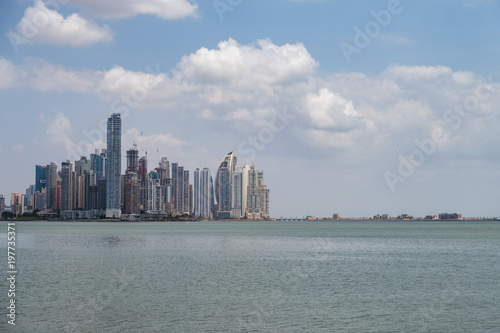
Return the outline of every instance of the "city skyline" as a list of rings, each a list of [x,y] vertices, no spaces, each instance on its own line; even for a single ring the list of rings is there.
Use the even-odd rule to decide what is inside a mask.
[[[126,152],[136,143],[140,157],[148,153],[149,163],[157,166],[157,154],[182,163],[183,169],[191,170],[191,188],[182,188],[182,194],[194,191],[193,171],[207,167],[216,175],[222,156],[233,150],[241,165],[252,164],[265,171],[266,184],[272,191],[272,216],[371,216],[379,214],[423,216],[443,212],[459,212],[466,216],[498,216],[500,141],[496,130],[500,124],[500,49],[498,40],[500,7],[498,1],[466,0],[427,3],[411,1],[322,1],[262,0],[235,2],[218,7],[211,1],[163,0],[154,3],[151,10],[140,9],[128,1],[118,10],[93,2],[3,2],[0,13],[0,96],[3,128],[0,141],[0,194],[22,192],[34,180],[33,166],[68,160],[74,162],[106,146],[107,118],[114,113],[122,113],[122,173],[126,166]],[[71,204],[83,203],[90,194],[78,193]],[[130,179],[129,190],[137,185]],[[48,201],[55,194],[47,192]]]
[[[206,167],[201,170],[197,167],[193,174],[193,182],[190,181],[190,171],[177,162],[171,164],[167,157],[160,157],[158,151],[158,166],[148,171],[148,162],[147,153],[139,158],[138,143],[134,142],[133,146],[126,152],[126,169],[122,174],[122,119],[120,113],[113,113],[107,120],[106,149],[97,150],[89,156],[82,156],[73,163],[69,159],[61,163],[61,171],[57,173],[57,164],[35,165],[34,185],[28,187],[25,194],[15,192],[11,193],[11,206],[6,206],[2,195],[1,214],[6,210],[17,217],[27,214],[39,214],[43,217],[69,219],[82,218],[91,219],[104,218],[137,220],[152,217],[174,218],[183,217],[209,219],[243,219],[262,220],[270,218],[270,191],[264,183],[263,171],[256,170],[254,165],[238,166],[234,152],[228,153],[222,160],[217,172],[215,190],[210,169]]]

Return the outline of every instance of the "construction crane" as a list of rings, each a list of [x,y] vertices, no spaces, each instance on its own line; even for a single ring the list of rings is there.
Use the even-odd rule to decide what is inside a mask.
[[[133,141],[133,146],[137,152],[138,149],[137,148],[138,144],[140,141],[142,137],[143,133],[142,130],[141,132],[138,139],[137,138],[137,142]]]

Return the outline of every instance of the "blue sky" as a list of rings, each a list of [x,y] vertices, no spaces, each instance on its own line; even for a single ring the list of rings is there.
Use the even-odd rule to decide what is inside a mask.
[[[224,154],[235,149],[240,162],[254,163],[264,171],[266,184],[271,188],[271,216],[319,215],[368,216],[379,213],[424,215],[456,210],[467,216],[497,216],[500,179],[499,163],[500,87],[500,2],[481,0],[416,1],[267,0],[217,1],[158,0],[138,1],[56,0],[47,2],[5,1],[0,5],[0,91],[2,132],[0,141],[1,171],[0,194],[23,191],[34,182],[34,165],[62,161],[106,146],[100,126],[112,111],[124,111],[123,151],[138,140],[141,153],[147,152],[151,164],[156,164],[159,154],[192,170],[209,166],[213,171]],[[346,46],[357,51],[346,56]]]

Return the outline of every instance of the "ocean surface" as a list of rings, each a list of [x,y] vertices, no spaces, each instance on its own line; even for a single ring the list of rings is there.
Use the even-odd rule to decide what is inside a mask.
[[[357,332],[500,332],[500,222],[293,222],[204,222],[188,223],[16,222],[16,257],[18,273],[16,283],[16,327],[7,324],[7,222],[0,222],[1,267],[4,271],[1,286],[0,332]]]

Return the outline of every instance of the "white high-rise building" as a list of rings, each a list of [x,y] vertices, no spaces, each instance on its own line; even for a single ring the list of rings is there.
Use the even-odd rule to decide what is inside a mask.
[[[250,166],[246,164],[242,166],[237,166],[237,159],[233,151],[224,156],[220,163],[216,176],[215,185],[215,195],[218,205],[217,218],[224,219],[232,218],[265,219],[269,218],[269,195],[270,191],[264,183],[263,178],[263,172],[256,169],[254,165]]]
[[[213,187],[211,183],[212,179],[210,169],[205,167],[202,171],[198,167],[194,172],[194,185],[193,192],[194,208],[194,213],[196,217],[210,218],[211,216],[213,197]]]
[[[249,165],[245,164],[244,166],[236,166],[235,170],[233,173],[231,186],[232,186],[231,194],[232,198],[231,205],[231,218],[241,218],[246,216],[247,208],[247,199],[248,177],[248,173],[250,169]]]
[[[232,175],[236,168],[237,163],[237,159],[233,151],[224,156],[220,163],[219,167],[217,171],[215,182],[215,196],[219,207],[218,210],[218,218],[231,218],[231,202],[232,198],[231,193]]]

